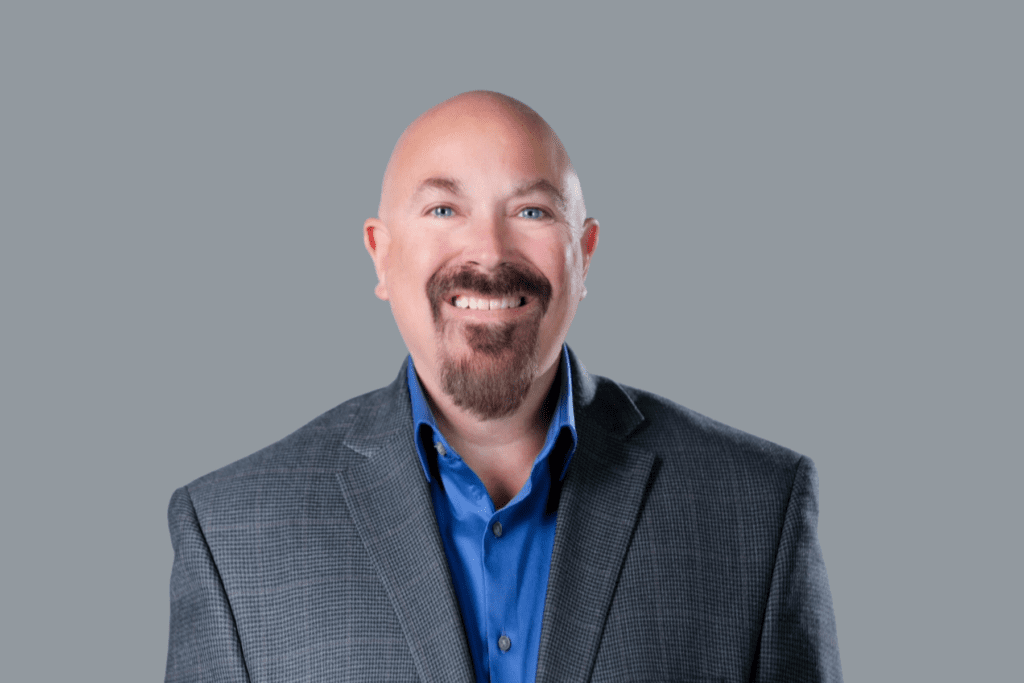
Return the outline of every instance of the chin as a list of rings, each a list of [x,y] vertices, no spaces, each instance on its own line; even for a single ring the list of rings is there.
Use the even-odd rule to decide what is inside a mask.
[[[489,324],[467,324],[455,326],[446,326],[439,336],[439,358],[441,389],[459,407],[484,420],[504,417],[513,413],[523,404],[537,374],[539,320],[511,323]],[[451,332],[461,338],[456,345],[465,350],[457,354],[444,340]]]

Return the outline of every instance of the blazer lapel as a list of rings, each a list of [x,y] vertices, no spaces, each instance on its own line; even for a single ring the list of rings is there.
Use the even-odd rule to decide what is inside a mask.
[[[357,530],[389,596],[407,637],[421,679],[425,681],[473,681],[473,667],[457,602],[430,498],[429,489],[415,450],[410,402],[404,367],[398,378],[385,391],[384,398],[378,405],[367,405],[345,440],[346,445],[365,456],[337,474],[341,490]]]
[[[619,386],[605,379],[599,387],[570,350],[575,400],[574,405],[579,443],[562,488],[542,628],[536,681],[564,683],[587,680],[593,665],[606,616],[652,470],[654,455],[648,451],[629,446],[624,438],[643,421],[643,416]]]

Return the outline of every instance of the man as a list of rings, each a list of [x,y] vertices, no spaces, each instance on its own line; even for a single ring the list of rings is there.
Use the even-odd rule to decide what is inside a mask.
[[[167,681],[581,681],[684,680],[841,681],[830,594],[816,535],[816,477],[808,459],[705,418],[663,399],[589,374],[564,343],[598,239],[599,224],[586,216],[580,183],[557,136],[532,109],[502,94],[473,91],[448,100],[421,116],[401,135],[385,172],[378,217],[365,221],[363,236],[377,273],[376,295],[389,302],[410,356],[391,386],[344,403],[285,439],[176,491],[168,513],[175,552]]]

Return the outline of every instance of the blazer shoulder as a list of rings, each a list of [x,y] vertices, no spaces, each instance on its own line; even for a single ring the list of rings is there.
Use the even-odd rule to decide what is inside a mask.
[[[810,465],[810,459],[788,448],[725,424],[659,395],[629,386],[618,385],[645,418],[631,436],[637,443],[667,458],[684,458],[712,471],[728,470],[734,473],[767,470],[777,474],[795,475],[802,462]]]
[[[321,469],[335,471],[344,467],[349,459],[358,455],[345,446],[346,437],[358,426],[366,424],[369,418],[379,411],[381,405],[387,402],[387,394],[393,387],[384,387],[346,401],[322,414],[290,434],[252,454],[202,476],[183,487],[193,493],[243,478],[274,472]]]

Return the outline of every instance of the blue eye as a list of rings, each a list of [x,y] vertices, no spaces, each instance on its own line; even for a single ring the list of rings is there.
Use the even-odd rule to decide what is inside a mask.
[[[522,210],[519,214],[520,217],[532,219],[539,219],[544,217],[545,213],[543,210],[535,207],[530,207]]]
[[[446,206],[435,207],[432,211],[432,214],[436,217],[450,217],[454,215],[453,208]]]

